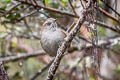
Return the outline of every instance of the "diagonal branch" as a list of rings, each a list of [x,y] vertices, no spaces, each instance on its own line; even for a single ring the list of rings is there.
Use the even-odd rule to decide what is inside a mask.
[[[65,51],[66,51],[67,47],[71,42],[79,30],[81,26],[85,20],[85,14],[80,18],[79,19],[74,27],[71,31],[67,36],[65,40],[60,47],[57,52],[57,55],[54,61],[49,69],[48,75],[46,80],[53,80],[54,74],[55,74],[58,67],[63,56]],[[78,25],[79,25],[79,26],[78,27]]]
[[[54,58],[51,62],[41,69],[39,70],[38,71],[30,80],[34,80],[40,75],[47,69],[48,69],[54,60]]]
[[[120,13],[119,13],[107,3],[105,1],[101,0],[104,4],[114,12],[119,16],[120,16]]]
[[[115,21],[120,25],[120,21],[116,18],[114,17],[103,9],[99,7],[97,9],[105,15]]]
[[[119,34],[120,34],[120,30],[118,30],[114,28],[112,27],[114,26],[111,26],[105,23],[98,21],[94,21],[93,23],[101,26],[102,27],[109,29]]]
[[[71,0],[68,0],[69,3],[75,15],[77,15],[76,11],[75,10],[73,5],[72,4]]]

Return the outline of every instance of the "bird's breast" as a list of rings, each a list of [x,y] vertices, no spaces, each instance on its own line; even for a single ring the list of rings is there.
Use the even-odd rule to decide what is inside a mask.
[[[57,31],[46,31],[42,32],[41,37],[41,45],[43,48],[49,55],[54,56],[57,54],[57,51],[60,45],[63,41],[64,40],[64,36],[60,30],[55,30]]]

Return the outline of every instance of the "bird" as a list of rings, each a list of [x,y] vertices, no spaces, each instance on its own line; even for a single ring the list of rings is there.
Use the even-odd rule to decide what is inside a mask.
[[[67,35],[67,32],[58,27],[57,22],[57,20],[53,18],[48,18],[43,24],[41,31],[40,41],[41,45],[41,46],[46,53],[51,56],[54,57],[57,55],[57,51],[59,47],[62,43]]]

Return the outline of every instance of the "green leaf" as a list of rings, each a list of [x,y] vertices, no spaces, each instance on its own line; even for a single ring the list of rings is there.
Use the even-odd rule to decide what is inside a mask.
[[[103,2],[100,0],[98,0],[98,5],[102,7],[103,6],[104,6]]]
[[[5,11],[6,10],[6,6],[2,7],[0,7],[1,12],[2,11]]]
[[[116,68],[116,72],[120,73],[120,63]]]
[[[9,14],[5,17],[9,19],[13,18],[13,15],[12,14]]]
[[[48,5],[50,5],[48,4],[52,2],[52,0],[45,0],[45,4]]]
[[[10,0],[2,0],[3,3],[10,3],[12,1]]]
[[[22,5],[19,7],[24,8],[24,4],[20,4]]]
[[[20,9],[16,7],[16,8],[13,9],[16,11],[18,11]]]
[[[95,80],[95,78],[94,77],[90,77],[90,80]]]
[[[49,0],[45,0],[45,4],[48,4]]]
[[[20,17],[22,16],[18,13],[14,16],[18,18],[19,17]]]
[[[69,1],[67,0],[60,0],[64,3],[67,3]]]
[[[17,38],[15,36],[12,40],[11,45],[13,48],[17,46]]]
[[[64,7],[67,5],[68,1],[69,0],[61,0],[63,8]]]
[[[9,19],[13,20],[21,17],[20,13],[15,13],[17,14],[9,14],[5,17],[8,19]]]

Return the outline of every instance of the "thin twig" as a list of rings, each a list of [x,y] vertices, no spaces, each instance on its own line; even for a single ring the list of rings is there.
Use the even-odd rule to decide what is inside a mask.
[[[47,69],[48,69],[54,60],[54,58],[51,62],[41,69],[37,71],[39,72],[35,73],[35,75],[29,80],[34,80],[40,75]]]
[[[38,12],[45,15],[46,17],[50,17],[41,11],[33,10],[35,11],[30,12],[32,13],[27,14],[20,18],[12,21],[6,21],[8,20],[1,22],[0,21],[1,24],[5,24],[9,23],[16,24],[14,23],[19,22],[25,18],[30,16],[33,15]]]
[[[73,17],[77,17],[78,18],[80,16],[77,16],[68,12],[59,10],[54,8],[47,7],[40,5],[35,5],[31,3],[19,0],[14,0],[22,3],[23,3],[27,5],[33,6],[38,8],[41,9],[42,8],[49,11],[57,13],[64,15],[67,15]]]
[[[10,9],[8,9],[10,10],[6,12],[9,13],[13,11],[11,10],[13,10],[19,6],[20,5],[22,4],[19,3],[15,5]]]
[[[115,21],[120,25],[120,21],[116,18],[114,17],[103,9],[99,7],[97,9],[105,15]]]
[[[118,30],[107,24],[103,22],[98,21],[94,21],[93,23],[99,25],[101,26],[99,27],[103,27],[111,30],[118,33],[119,34],[120,34],[120,30]]]
[[[120,16],[120,14],[113,8],[107,3],[105,1],[101,0],[104,4],[114,12],[119,16]]]
[[[71,0],[68,0],[69,3],[75,15],[77,15],[76,11],[75,10],[73,5],[72,4]]]
[[[19,60],[22,59],[26,59],[30,57],[33,57],[45,55],[45,52],[41,50],[39,51],[38,51],[31,53],[25,53],[14,56],[10,56],[2,58],[0,58],[0,62],[6,63]]]
[[[17,22],[18,22],[29,16],[30,16],[36,13],[37,12],[39,11],[36,10],[34,11],[33,11],[30,13],[24,16],[17,20]]]

